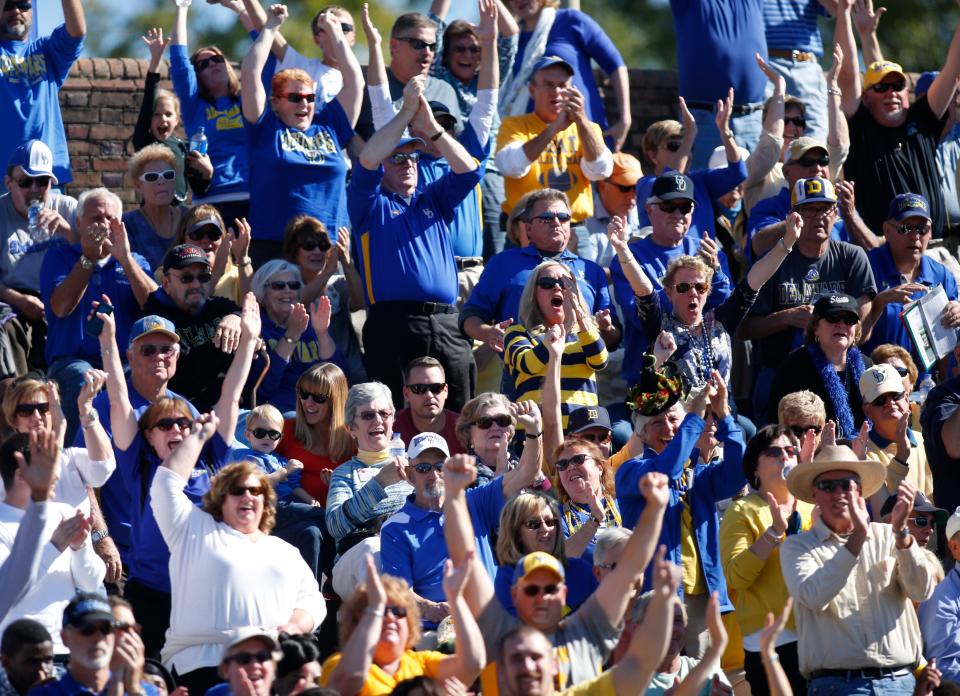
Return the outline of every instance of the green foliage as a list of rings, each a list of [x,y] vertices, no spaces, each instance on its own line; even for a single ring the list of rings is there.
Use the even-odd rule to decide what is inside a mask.
[[[676,45],[672,17],[669,5],[662,0],[582,0],[581,10],[593,17],[606,31],[630,68],[659,69],[676,69]]]

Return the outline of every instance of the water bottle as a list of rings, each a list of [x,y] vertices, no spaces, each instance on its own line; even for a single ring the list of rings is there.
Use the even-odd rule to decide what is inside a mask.
[[[388,448],[388,453],[391,459],[396,459],[405,456],[406,450],[406,446],[400,433],[394,432]]]
[[[36,200],[32,200],[28,208],[28,234],[32,241],[36,243],[46,241],[49,237],[49,233],[47,229],[40,225],[39,218],[39,214],[43,207],[43,201],[34,199]]]
[[[191,137],[189,145],[190,151],[196,151],[203,155],[207,155],[208,143],[208,139],[205,133],[205,127],[200,126],[195,134]],[[178,0],[178,3],[185,1],[183,0]],[[187,4],[189,4],[190,0],[186,0]]]
[[[918,402],[922,407],[930,391],[930,390],[934,388],[935,384],[930,373],[926,374],[917,387],[915,394],[917,403]]]

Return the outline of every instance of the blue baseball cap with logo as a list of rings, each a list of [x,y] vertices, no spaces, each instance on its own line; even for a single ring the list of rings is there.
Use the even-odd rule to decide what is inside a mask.
[[[921,217],[931,221],[930,207],[928,201],[923,195],[911,193],[906,193],[895,196],[888,207],[887,219],[899,222],[911,217]]]
[[[72,599],[64,610],[62,621],[62,626],[82,627],[94,621],[108,621],[112,622],[113,618],[111,608],[105,596],[90,592],[78,592]]]
[[[652,186],[650,196],[647,201],[648,203],[673,200],[677,199],[694,200],[694,181],[681,172],[671,172],[662,174],[656,178]]]
[[[153,333],[160,333],[166,335],[177,343],[181,340],[176,332],[175,325],[166,318],[155,315],[148,315],[136,321],[133,325],[130,332],[130,337],[128,346],[133,346],[135,341],[144,336]]]
[[[8,170],[20,166],[28,177],[50,176],[54,186],[59,182],[53,172],[53,156],[49,147],[40,140],[32,139],[21,145],[14,150],[8,163]]]

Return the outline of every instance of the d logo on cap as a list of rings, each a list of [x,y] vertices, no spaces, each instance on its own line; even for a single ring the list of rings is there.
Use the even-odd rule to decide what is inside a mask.
[[[678,175],[674,177],[675,184],[678,191],[686,191],[686,183],[685,179],[682,175]]]
[[[818,179],[807,179],[805,182],[805,188],[807,195],[814,195],[819,194],[823,192],[823,187],[821,181]]]

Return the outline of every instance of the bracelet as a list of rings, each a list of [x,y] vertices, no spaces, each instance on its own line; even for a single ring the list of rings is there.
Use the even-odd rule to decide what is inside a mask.
[[[384,617],[385,613],[383,610],[376,610],[369,607],[363,608],[363,613],[372,615],[380,618]]]
[[[97,423],[99,419],[98,412],[95,410],[92,410],[80,415],[81,425],[82,429],[88,429]]]
[[[283,340],[288,343],[288,344],[293,345],[297,342],[293,339],[286,335],[283,335]]]
[[[439,132],[432,136],[430,136],[430,140],[434,142],[438,141],[445,133],[446,131],[442,129]]]
[[[239,262],[234,259],[234,263],[239,267],[244,267],[252,265],[252,259],[248,256],[244,256]]]
[[[898,457],[894,456],[893,459],[905,467],[909,468],[909,462]]]
[[[764,656],[768,662],[779,662],[780,658],[778,654],[775,652],[773,654],[768,656]],[[763,658],[761,658],[762,660],[763,662]]]
[[[114,351],[113,350],[112,348],[104,347],[102,348],[101,349],[101,354],[104,355],[112,355]]]
[[[906,539],[910,534],[909,528],[905,525],[902,529],[898,530],[894,530],[894,533],[898,540],[902,541]]]
[[[779,546],[783,542],[784,535],[777,535],[774,530],[770,527],[768,527],[764,534],[770,543],[775,546]]]
[[[838,88],[837,88],[830,87],[826,90],[828,95],[842,96],[842,91]]]
[[[542,435],[542,431],[540,432],[535,434],[527,432],[525,436],[527,440],[528,439],[533,440],[540,438]]]

